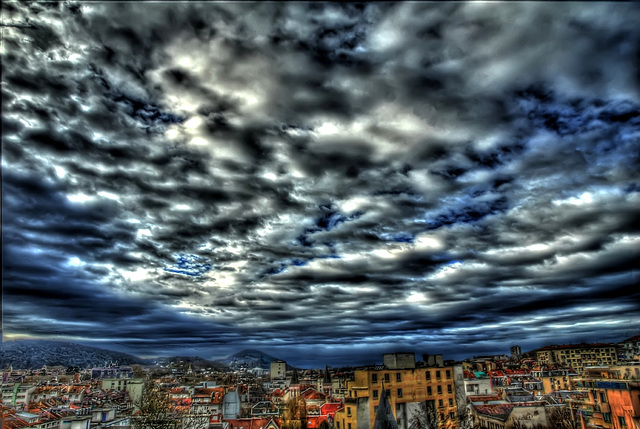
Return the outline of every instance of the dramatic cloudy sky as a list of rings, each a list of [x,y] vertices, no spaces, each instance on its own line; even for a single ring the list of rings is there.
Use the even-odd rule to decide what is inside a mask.
[[[182,354],[220,357],[243,348],[258,348],[302,366],[380,361],[382,351],[409,350],[455,358],[492,352],[507,353],[509,345],[520,344],[525,350],[551,343],[619,340],[640,333],[640,293],[638,288],[640,192],[640,6],[636,4],[462,3],[337,4],[143,3],[26,4],[2,3],[2,169],[3,331],[5,340],[22,337],[55,338],[109,347],[141,355]]]

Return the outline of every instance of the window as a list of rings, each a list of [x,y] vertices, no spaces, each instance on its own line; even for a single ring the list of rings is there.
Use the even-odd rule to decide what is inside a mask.
[[[605,393],[603,392],[599,392],[600,402],[606,402],[606,400]]]
[[[450,384],[448,385],[447,386],[447,391],[450,395],[452,392],[452,385]]]
[[[401,373],[396,373],[396,380],[397,382],[401,382]]]
[[[378,398],[378,390],[373,390],[373,398],[376,399]]]
[[[438,407],[440,407],[440,408],[444,406],[443,401],[444,400],[440,399],[438,401]]]
[[[377,374],[372,374],[372,383],[377,383],[378,381],[378,379]]]
[[[449,405],[450,407],[454,405],[453,402],[453,398],[449,398],[448,403],[449,401]]]
[[[347,429],[351,429],[351,423],[348,423],[347,425]]]
[[[397,396],[398,398],[402,398],[403,397],[403,393],[401,388],[399,389],[397,389]]]
[[[441,395],[442,393],[442,385],[438,385],[437,387],[437,391],[438,395]]]
[[[347,416],[351,416],[351,407],[347,407]]]
[[[449,379],[451,378],[451,372],[450,370],[446,370],[445,375],[446,373],[446,378]]]
[[[377,414],[379,406],[374,406],[374,414]]]
[[[389,373],[385,373],[384,376],[384,381],[388,383],[389,381],[390,383],[390,375]]]
[[[426,380],[430,380],[431,378],[431,373],[428,369],[425,373]]]
[[[431,386],[427,386],[427,395],[432,395],[432,388]]]
[[[391,396],[391,392],[390,389],[386,389],[385,392],[386,392],[386,396],[389,397]]]
[[[437,370],[436,373],[436,379],[440,379],[441,377],[441,371]]]
[[[449,417],[452,420],[456,419],[455,418],[455,414],[454,412],[450,412]]]
[[[337,428],[338,429],[340,429],[340,422],[336,422]]]
[[[624,416],[618,416],[618,422],[621,427],[626,427],[626,420]]]
[[[603,418],[605,422],[611,422],[611,414],[609,413],[603,413]]]

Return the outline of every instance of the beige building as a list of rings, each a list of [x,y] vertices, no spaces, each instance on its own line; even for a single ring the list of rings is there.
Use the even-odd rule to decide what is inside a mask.
[[[131,379],[114,378],[110,379],[102,379],[101,382],[103,390],[110,390],[127,391],[131,400],[134,405],[138,403],[142,395],[143,387],[144,384],[143,379],[136,379],[138,378]]]
[[[416,363],[414,358],[408,360],[407,354],[395,354],[395,356],[386,355],[384,361],[391,366],[381,365],[359,368],[354,371],[354,378],[347,383],[347,391],[345,397],[345,408],[335,414],[335,429],[372,429],[383,389],[386,391],[386,396],[398,425],[399,429],[408,429],[411,425],[411,420],[423,404],[433,408],[438,421],[439,428],[457,428],[457,408],[453,366],[442,366],[430,367],[421,362]]]
[[[552,365],[569,366],[576,372],[581,373],[585,367],[591,366],[608,365],[615,365],[618,360],[615,346],[611,344],[597,343],[599,344],[582,344],[560,345],[547,346],[542,348],[537,351],[537,360],[540,365]]]
[[[281,379],[286,377],[286,362],[281,360],[273,360],[270,365],[270,376],[271,380],[277,379]]]

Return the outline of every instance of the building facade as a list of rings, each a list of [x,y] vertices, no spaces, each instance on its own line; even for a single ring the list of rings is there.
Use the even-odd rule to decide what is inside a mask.
[[[611,344],[598,343],[597,344],[556,345],[543,347],[536,352],[539,365],[552,365],[569,366],[575,371],[581,373],[587,366],[614,365],[618,362],[615,345]]]
[[[621,360],[630,361],[640,359],[640,335],[626,339],[618,344],[618,356]]]
[[[440,428],[457,428],[457,403],[456,398],[455,371],[453,366],[442,366],[432,367],[413,361],[409,368],[395,367],[391,368],[386,365],[380,365],[355,369],[353,379],[348,383],[344,409],[336,414],[336,429],[369,429],[373,427],[383,390],[393,413],[399,429],[409,429],[416,415],[426,407],[433,410]],[[406,361],[402,357],[399,361],[406,365]],[[386,358],[389,364],[393,359]]]
[[[640,428],[640,381],[624,379],[618,379],[619,373],[609,368],[590,368],[586,372],[584,377],[576,380],[577,388],[588,394],[580,403],[580,413],[586,427],[595,427],[609,429],[631,429]]]
[[[273,360],[270,365],[270,376],[271,380],[278,379],[282,379],[286,377],[286,362],[281,360]]]

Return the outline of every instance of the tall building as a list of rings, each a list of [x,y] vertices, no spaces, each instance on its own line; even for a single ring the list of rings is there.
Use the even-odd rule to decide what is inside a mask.
[[[270,376],[271,380],[277,379],[281,379],[286,377],[286,362],[281,360],[273,360],[270,365]]]
[[[457,419],[457,408],[454,366],[429,366],[423,362],[415,362],[416,359],[406,360],[406,356],[393,358],[387,358],[386,362],[391,364],[393,368],[383,365],[356,368],[352,380],[348,382],[344,409],[335,416],[335,429],[372,429],[384,394],[391,407],[398,429],[409,429],[415,416],[426,408],[435,410],[434,417],[438,422],[438,428],[455,428]],[[400,361],[401,367],[397,366]]]
[[[510,347],[510,352],[511,358],[516,359],[520,359],[522,355],[522,351],[520,346],[519,345],[515,345]]]
[[[325,395],[330,396],[332,395],[333,391],[333,385],[328,367],[329,366],[326,366],[322,384],[322,390]]]
[[[614,344],[602,343],[594,344],[581,344],[557,345],[547,346],[537,350],[537,360],[540,365],[553,365],[568,366],[577,372],[582,372],[587,366],[609,365],[613,365],[618,362],[616,350]]]

